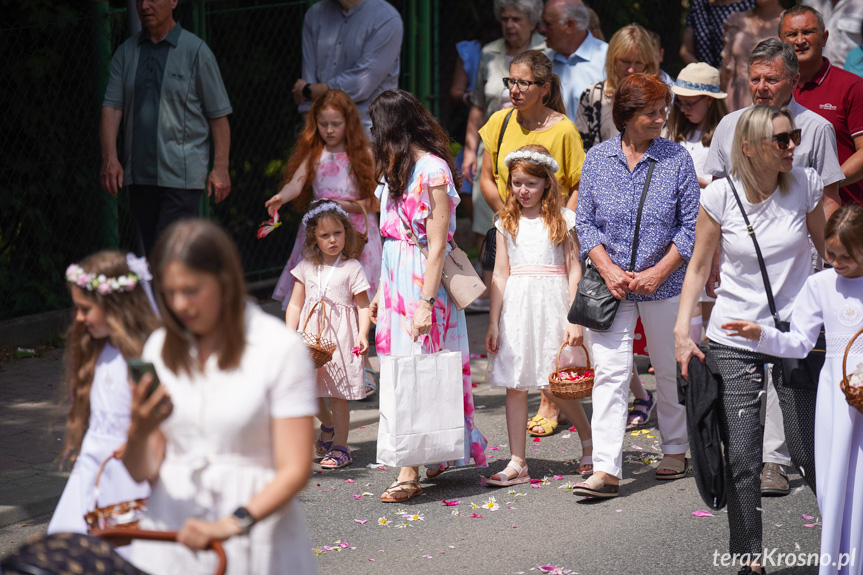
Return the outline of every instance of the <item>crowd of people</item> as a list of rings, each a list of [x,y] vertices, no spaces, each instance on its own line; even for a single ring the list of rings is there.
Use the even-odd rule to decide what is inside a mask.
[[[839,67],[855,69],[863,8],[850,0],[815,0],[782,12],[778,0],[692,0],[680,53],[686,64],[675,80],[663,74],[655,35],[636,23],[622,27],[605,43],[588,7],[576,0],[494,0],[503,38],[460,46],[454,96],[470,106],[460,167],[451,152],[449,135],[415,96],[397,87],[402,30],[399,14],[383,0],[322,0],[307,12],[303,35],[303,73],[291,93],[307,117],[277,193],[263,206],[273,218],[288,206],[303,220],[273,297],[283,301],[284,325],[247,299],[240,258],[231,237],[215,223],[185,218],[206,187],[220,202],[230,190],[227,166],[230,106],[211,51],[172,19],[176,0],[137,2],[144,31],[121,46],[114,58],[102,115],[103,187],[112,194],[129,185],[149,262],[112,251],[96,253],[65,271],[76,313],[67,338],[67,380],[72,397],[64,455],[78,457],[48,533],[87,532],[84,515],[98,503],[92,485],[104,467],[100,502],[150,498],[141,527],[176,532],[181,546],[155,549],[144,540],[120,550],[122,556],[147,572],[199,571],[210,560],[194,551],[223,541],[231,573],[314,573],[315,563],[297,494],[304,488],[316,453],[322,470],[351,466],[349,402],[376,392],[381,381],[367,358],[373,346],[379,359],[457,353],[465,445],[453,459],[423,461],[428,479],[456,466],[488,467],[485,438],[475,423],[466,317],[444,278],[462,198],[472,200],[472,231],[484,248],[486,294],[474,301],[473,311],[489,311],[485,345],[492,363],[490,385],[505,389],[510,458],[504,469],[480,478],[491,489],[530,482],[525,435],[550,436],[565,416],[575,427],[582,447],[575,496],[607,499],[620,496],[624,434],[657,414],[662,454],[654,478],[665,481],[684,478],[690,469],[686,408],[678,402],[677,377],[689,378],[691,361],[711,359],[721,380],[717,408],[724,449],[731,553],[744,565],[739,573],[764,573],[760,497],[789,493],[787,466],[793,465],[816,495],[822,516],[822,553],[859,555],[842,573],[862,573],[863,417],[839,390],[845,354],[851,370],[863,361],[863,224],[863,79]],[[556,397],[548,388],[558,350],[567,345],[588,349],[595,368],[590,418],[580,400]],[[599,277],[616,310],[606,328],[586,329],[567,314],[588,277]],[[809,387],[791,386],[781,358],[804,358],[824,331],[827,358],[819,380]],[[423,494],[419,466],[407,457],[380,502],[403,502]],[[634,364],[635,342],[644,340],[656,381],[656,394],[644,388]],[[319,368],[313,364],[297,332],[316,332],[333,356]],[[127,366],[141,358],[154,368],[127,386]],[[125,172],[116,155],[119,126],[125,126]],[[527,397],[532,390],[542,393],[538,414],[529,418]],[[208,133],[214,137],[214,165],[207,175]]]

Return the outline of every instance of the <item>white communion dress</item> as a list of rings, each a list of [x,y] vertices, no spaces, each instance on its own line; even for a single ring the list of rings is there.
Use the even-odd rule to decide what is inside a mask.
[[[844,352],[849,341],[863,326],[863,278],[844,278],[830,268],[809,277],[794,303],[790,332],[782,333],[770,326],[765,330],[757,351],[782,357],[805,357],[814,346],[823,323],[827,342],[826,360],[820,375],[817,392],[815,427],[815,469],[817,481],[817,499],[822,517],[821,558],[829,555],[831,559],[820,567],[820,574],[835,573],[837,568],[830,563],[839,561],[840,553],[854,553],[854,563],[846,566],[841,572],[846,575],[863,575],[863,415],[848,404],[840,387]],[[853,343],[848,356],[847,367],[849,376],[863,360],[863,335]]]
[[[131,397],[126,361],[117,349],[106,343],[95,364],[94,378],[90,391],[90,411],[89,424],[77,459],[48,527],[48,534],[67,532],[87,533],[87,527],[83,516],[94,509],[96,502],[95,480],[100,466],[117,449],[126,443],[130,421]],[[98,504],[102,506],[147,497],[151,494],[147,482],[137,483],[131,478],[121,461],[115,460],[107,464],[100,480]]]
[[[555,360],[559,349],[565,338],[567,312],[571,304],[563,243],[555,245],[549,241],[548,230],[541,217],[530,219],[521,217],[516,238],[504,231],[499,221],[495,225],[505,238],[510,270],[504,292],[499,328],[499,352],[493,359],[491,386],[527,390],[548,387],[548,376],[555,368]],[[568,232],[575,226],[575,214],[564,207],[562,211]],[[579,264],[573,259],[573,265]]]

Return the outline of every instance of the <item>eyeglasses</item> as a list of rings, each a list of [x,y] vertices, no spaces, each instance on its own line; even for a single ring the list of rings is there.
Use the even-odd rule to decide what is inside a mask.
[[[529,90],[532,85],[541,85],[547,82],[537,81],[517,80],[506,77],[502,78],[503,84],[506,89],[511,89],[517,86],[519,91],[522,92]]]
[[[799,145],[801,140],[801,129],[796,129],[790,132],[784,132],[772,135],[772,140],[775,141],[780,150],[784,150],[788,148],[790,142],[793,142],[795,146]]]
[[[688,111],[692,110],[697,104],[705,98],[705,96],[701,96],[692,102],[688,104],[683,102],[678,98],[674,98],[673,102],[675,106]]]

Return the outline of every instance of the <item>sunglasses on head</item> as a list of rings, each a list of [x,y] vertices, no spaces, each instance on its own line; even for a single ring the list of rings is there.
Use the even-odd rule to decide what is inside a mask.
[[[795,146],[799,145],[801,140],[801,129],[796,129],[790,132],[784,132],[772,135],[772,140],[775,141],[780,150],[784,150],[788,148],[790,142],[793,142]]]

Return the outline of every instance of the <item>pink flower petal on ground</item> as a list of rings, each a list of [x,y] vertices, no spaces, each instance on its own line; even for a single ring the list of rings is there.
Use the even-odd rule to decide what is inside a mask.
[[[456,506],[460,504],[460,500],[452,500],[448,501],[444,499],[443,498],[442,503],[445,506]]]
[[[803,519],[810,520],[814,519],[814,517],[808,515],[802,514],[801,516]]]
[[[622,512],[622,509],[616,509],[617,514],[618,513]]]
[[[541,488],[541,485],[539,484],[534,484],[530,486],[532,487],[531,488],[537,489]]]
[[[530,479],[530,483],[532,484],[536,484],[541,483],[544,481],[541,479]]]
[[[477,513],[474,513],[470,515],[469,518],[480,518],[484,517],[482,515]]]
[[[356,481],[353,479],[347,479],[343,482],[348,483],[353,483]]]
[[[356,500],[360,500],[362,499],[362,495],[360,495],[354,494],[353,497]]]
[[[376,560],[373,558],[368,558],[368,561],[370,561],[374,562]]]
[[[349,543],[345,542],[339,544],[339,547],[343,548],[347,548],[349,547]]]
[[[491,451],[498,451],[500,448],[496,446],[492,447],[487,447],[486,450]]]
[[[632,448],[637,450],[641,450],[642,448],[636,445],[632,445]]]
[[[707,511],[703,510],[699,510],[692,512],[692,515],[698,517],[714,517],[714,515]]]
[[[364,520],[356,519],[354,521],[359,524],[364,524],[368,522],[368,520]]]
[[[541,438],[539,437],[535,437],[533,440],[533,442],[540,442],[541,440]]]
[[[571,432],[575,432],[576,431],[576,427],[574,425],[569,428],[570,433]]]
[[[556,480],[562,480],[563,478],[563,476],[561,475],[555,475],[552,477]]]
[[[427,555],[423,555],[422,557],[427,559],[431,559],[432,557],[431,555],[425,554]]]
[[[359,429],[364,429],[367,427],[365,426],[359,426]]]

